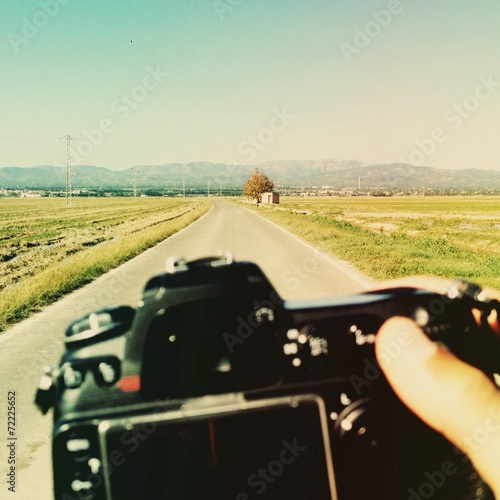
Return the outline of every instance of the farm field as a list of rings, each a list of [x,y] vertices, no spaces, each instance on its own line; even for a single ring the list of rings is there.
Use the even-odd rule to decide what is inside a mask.
[[[326,252],[348,261],[360,270],[374,278],[380,280],[412,275],[431,274],[452,278],[459,276],[482,284],[500,288],[500,197],[480,197],[455,196],[451,197],[350,197],[306,198],[282,197],[279,205],[263,205],[255,209],[258,213],[291,231]]]
[[[26,317],[66,293],[90,281],[99,275],[115,267],[186,226],[198,218],[210,208],[210,202],[198,199],[146,198],[110,198],[74,198],[69,208],[63,198],[0,198],[0,331],[5,329],[8,325]]]

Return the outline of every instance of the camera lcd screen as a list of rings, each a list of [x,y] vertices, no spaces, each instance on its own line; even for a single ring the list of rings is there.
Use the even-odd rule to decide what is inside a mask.
[[[180,420],[169,415],[168,420],[144,421],[125,425],[111,422],[103,434],[109,491],[113,500],[163,499],[236,500],[263,499],[311,500],[334,499],[333,474],[331,463],[325,451],[325,426],[319,406],[310,400],[296,405],[272,405],[220,414],[216,412]]]

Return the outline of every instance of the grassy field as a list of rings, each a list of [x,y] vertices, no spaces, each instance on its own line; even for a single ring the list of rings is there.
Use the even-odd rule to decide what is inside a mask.
[[[210,202],[196,199],[145,198],[134,200],[130,198],[74,198],[71,207],[66,207],[64,198],[23,199],[19,198],[2,198],[0,202],[0,331],[67,293],[90,281],[99,275],[115,267],[176,232],[195,220],[210,208]]]
[[[385,279],[418,274],[433,274],[452,278],[458,276],[500,288],[500,197],[424,197],[302,198],[282,197],[280,205],[258,207],[258,212],[325,251],[350,262],[360,270],[376,279]]]

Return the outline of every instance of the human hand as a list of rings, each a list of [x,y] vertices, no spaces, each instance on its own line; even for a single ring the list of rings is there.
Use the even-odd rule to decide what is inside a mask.
[[[468,455],[479,473],[500,500],[500,391],[481,371],[463,362],[431,341],[412,320],[402,317],[396,317],[390,319],[383,324],[376,337],[375,348],[380,365],[396,394],[416,415]],[[418,277],[392,281],[384,284],[384,288],[399,286],[422,288],[441,293],[445,292],[449,284],[448,280],[430,277]],[[389,363],[382,363],[382,355],[387,347],[397,342],[402,331],[411,336],[411,343],[401,351],[401,355]],[[500,299],[500,292],[492,289],[485,289],[489,297]],[[493,329],[498,330],[498,321],[495,316],[490,319]]]

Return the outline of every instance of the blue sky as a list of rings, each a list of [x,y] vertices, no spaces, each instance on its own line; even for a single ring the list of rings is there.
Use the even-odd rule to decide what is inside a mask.
[[[369,0],[362,2],[343,0],[163,0],[6,0],[1,3],[0,50],[0,166],[60,165],[66,162],[65,142],[58,138],[72,135],[72,164],[92,164],[119,170],[138,164],[201,161],[248,164],[291,159],[357,159],[368,163],[403,162],[451,169],[476,168],[500,170],[500,5],[496,0],[466,1]]]

